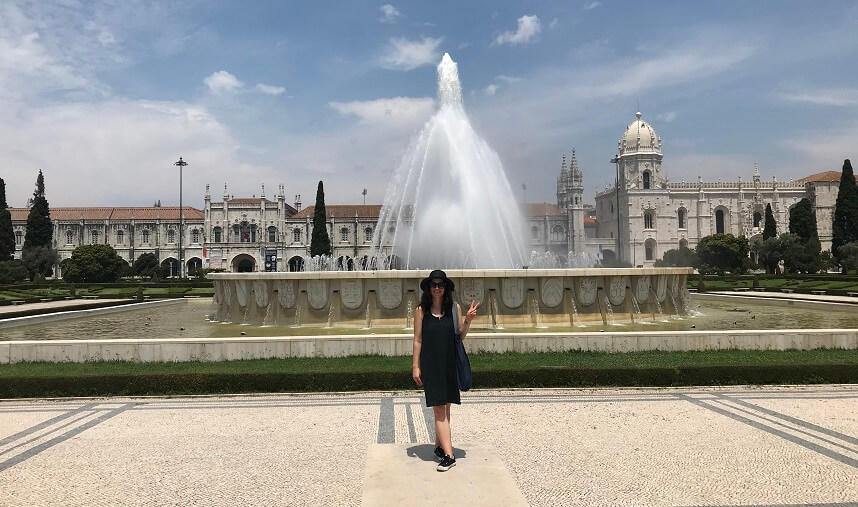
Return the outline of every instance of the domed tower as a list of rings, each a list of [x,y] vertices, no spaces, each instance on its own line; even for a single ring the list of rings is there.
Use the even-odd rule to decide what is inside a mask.
[[[641,112],[636,112],[636,120],[631,122],[618,142],[618,151],[620,183],[620,189],[654,189],[661,188],[667,182],[661,173],[662,153],[661,147],[662,141],[651,125],[643,120]]]

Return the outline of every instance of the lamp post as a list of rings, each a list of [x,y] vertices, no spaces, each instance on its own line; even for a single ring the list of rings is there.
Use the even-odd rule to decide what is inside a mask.
[[[616,170],[616,176],[615,191],[617,207],[617,254],[617,263],[621,262],[621,252],[620,250],[621,246],[620,235],[620,211],[619,188],[619,155],[614,155],[610,162],[615,164]]]
[[[182,169],[189,164],[184,161],[180,155],[179,160],[173,164],[179,167],[180,172],[179,205],[180,218],[179,229],[179,240],[178,251],[180,267],[179,274],[180,278],[183,278],[185,269],[184,265],[183,246],[183,214],[182,191]]]

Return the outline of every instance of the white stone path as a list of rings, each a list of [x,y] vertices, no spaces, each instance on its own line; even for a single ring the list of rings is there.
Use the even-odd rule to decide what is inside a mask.
[[[459,464],[441,475],[427,459],[433,434],[430,415],[417,392],[172,398],[118,398],[0,402],[0,505],[306,505],[397,505],[406,497],[413,506],[428,497],[430,505],[495,505],[499,495],[515,506],[521,498],[532,505],[858,505],[858,386],[806,387],[478,391],[464,394],[462,407],[453,407],[454,442]]]

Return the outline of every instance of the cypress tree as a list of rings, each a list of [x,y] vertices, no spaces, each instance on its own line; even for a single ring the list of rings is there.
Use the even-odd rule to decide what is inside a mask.
[[[789,219],[789,232],[798,236],[805,242],[818,237],[816,218],[810,200],[805,197],[790,210]]]
[[[846,158],[844,162],[834,211],[832,229],[832,254],[839,260],[839,249],[844,245],[858,240],[858,190],[850,160]]]
[[[10,212],[7,206],[5,184],[4,179],[0,178],[0,262],[14,259],[15,245],[15,241]]]
[[[327,255],[332,255],[332,248],[326,225],[326,214],[324,196],[323,183],[321,180],[318,185],[313,220],[313,227],[310,251],[310,256]]]
[[[45,197],[44,175],[40,169],[36,182],[36,188],[33,195],[33,199],[27,220],[24,244],[22,252],[22,259],[32,279],[37,275],[47,276],[51,274],[56,257],[56,253],[52,248],[52,235],[53,231],[51,222],[49,205]]]
[[[771,238],[777,237],[777,227],[775,219],[772,211],[771,204],[767,204],[765,211],[765,221],[763,235],[764,240]]]

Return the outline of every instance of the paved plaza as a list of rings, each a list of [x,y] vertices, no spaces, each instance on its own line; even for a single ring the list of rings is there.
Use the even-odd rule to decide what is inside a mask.
[[[119,398],[0,402],[0,506],[60,505],[394,505],[409,497],[412,505],[503,505],[806,505],[858,503],[858,386],[820,386],[804,387],[476,391],[463,394],[463,404],[451,413],[458,465],[445,474],[435,472],[429,443],[434,439],[431,417],[418,392],[169,398]]]

